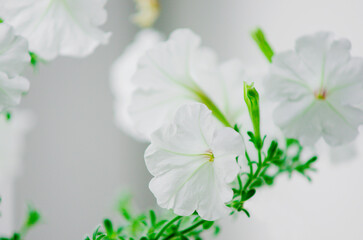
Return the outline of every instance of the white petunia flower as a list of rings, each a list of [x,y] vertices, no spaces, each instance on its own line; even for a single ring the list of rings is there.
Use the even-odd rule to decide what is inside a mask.
[[[91,54],[98,45],[107,43],[110,33],[104,33],[97,27],[105,23],[107,16],[104,6],[107,0],[11,0],[2,0],[0,4],[0,16],[7,22],[13,26],[18,34],[28,39],[30,51],[34,52],[42,58],[48,60],[54,59],[57,55],[61,55],[77,57],[83,57]]]
[[[297,138],[305,144],[314,144],[321,136],[329,145],[339,145],[350,141],[356,138],[358,125],[363,123],[363,111],[356,107],[363,102],[363,59],[350,56],[351,43],[345,39],[334,39],[333,33],[321,32],[315,34],[299,38],[296,43],[295,51],[288,51],[274,56],[269,76],[266,80],[266,88],[269,94],[276,100],[280,101],[280,105],[275,109],[274,118],[276,124],[280,126],[287,137]]]
[[[27,42],[23,37],[15,36],[12,27],[2,22],[0,25],[0,113],[8,108],[20,104],[21,96],[29,90],[29,84],[28,80],[20,76],[19,75],[30,62],[30,57],[28,51],[28,47]]]
[[[149,49],[164,39],[159,32],[151,29],[145,29],[138,33],[133,43],[129,45],[120,57],[116,60],[111,69],[111,73],[110,73],[112,89],[115,99],[114,103],[115,121],[117,126],[131,136],[139,140],[147,140],[142,133],[137,132],[133,122],[128,113],[128,106],[130,105],[131,95],[135,88],[131,81],[132,77],[136,70],[139,58]]]
[[[200,46],[201,39],[188,29],[180,29],[173,32],[167,41],[159,44],[147,52],[140,60],[138,68],[132,80],[136,84],[136,89],[133,94],[129,110],[132,121],[133,120],[136,129],[147,137],[162,125],[166,119],[170,118],[174,114],[176,109],[183,104],[193,102],[199,102],[204,103],[223,124],[227,126],[232,126],[235,124],[227,117],[227,109],[223,109],[227,101],[228,91],[218,65],[214,53],[210,50]],[[242,92],[241,99],[236,99],[242,106]],[[243,82],[240,78],[241,87]]]
[[[243,153],[244,147],[241,136],[231,128],[224,127],[213,117],[211,112],[205,105],[198,103],[192,103],[181,106],[176,112],[173,121],[154,132],[151,137],[151,144],[145,152],[145,159],[148,170],[154,177],[151,181],[149,187],[157,199],[158,204],[164,208],[173,209],[176,214],[184,216],[191,215],[195,210],[205,220],[215,220],[229,213],[230,209],[224,205],[233,198],[233,191],[229,185],[236,177],[239,172],[239,168],[235,158]]]

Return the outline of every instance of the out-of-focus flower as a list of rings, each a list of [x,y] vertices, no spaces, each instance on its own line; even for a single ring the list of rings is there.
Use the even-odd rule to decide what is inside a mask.
[[[14,30],[11,26],[5,23],[1,23],[0,26],[0,72],[7,74],[11,78],[20,74],[21,74],[30,61],[30,57],[28,51],[28,45],[27,41],[23,38],[15,35]]]
[[[131,81],[132,77],[135,72],[139,58],[149,49],[164,39],[159,32],[152,29],[145,29],[138,33],[133,43],[127,47],[121,56],[116,60],[111,69],[111,84],[115,99],[114,103],[115,121],[117,126],[133,137],[139,140],[148,140],[143,138],[143,134],[138,132],[137,131],[131,118],[127,110],[130,103],[131,95],[135,88]]]
[[[10,107],[13,107],[19,104],[21,100],[22,95],[26,92],[27,92],[29,88],[29,84],[28,80],[20,76],[17,76],[13,78],[8,78],[8,76],[4,73],[0,72],[0,113]]]
[[[217,100],[222,107],[223,111],[228,119],[232,123],[236,123],[241,124],[243,114],[247,112],[244,102],[243,97],[244,88],[243,90],[243,81],[249,81],[250,74],[240,60],[234,59],[226,62],[220,65],[220,69],[221,79],[225,87],[225,97]]]
[[[200,38],[188,29],[180,29],[173,32],[168,41],[159,44],[148,51],[140,60],[138,68],[132,80],[135,83],[136,89],[133,94],[129,109],[130,115],[136,129],[147,137],[164,123],[166,119],[170,118],[174,114],[176,109],[183,104],[190,102],[200,102],[205,104],[212,111],[214,116],[226,126],[233,127],[234,123],[230,122],[226,114],[224,109],[228,94],[225,83],[226,79],[222,79],[214,53],[210,50],[200,46]],[[243,93],[241,91],[241,99],[236,99],[236,101],[242,101]],[[243,81],[241,78],[241,85]]]
[[[243,153],[244,147],[241,136],[231,128],[224,127],[212,116],[211,112],[205,105],[198,103],[192,103],[181,106],[177,111],[172,122],[155,131],[151,137],[151,145],[146,149],[145,158],[147,168],[154,177],[151,181],[149,186],[156,198],[159,205],[164,208],[173,209],[176,214],[185,216],[190,215],[195,211],[205,220],[215,220],[229,213],[229,209],[224,204],[233,198],[232,189],[227,185],[234,180],[239,172],[239,168],[235,158]]]
[[[4,23],[0,23],[0,113],[9,107],[17,106],[20,103],[21,97],[23,94],[27,92],[29,88],[29,84],[28,80],[20,76],[19,75],[30,61],[30,57],[28,51],[28,47],[27,42],[24,38],[14,35],[14,30],[9,25]]]
[[[158,0],[134,0],[136,4],[137,12],[132,18],[133,22],[139,26],[143,28],[151,27],[160,15],[160,5]]]
[[[321,136],[330,145],[339,145],[353,140],[358,132],[358,125],[363,123],[363,111],[355,106],[363,102],[362,88],[363,80],[363,59],[350,56],[351,43],[345,39],[334,39],[333,33],[321,32],[315,34],[299,38],[296,43],[295,51],[289,51],[275,55],[271,67],[269,76],[266,80],[266,88],[274,99],[280,101],[280,105],[275,109],[274,116],[275,123],[280,126],[287,137],[297,138],[304,144],[314,144]]]
[[[110,33],[104,33],[98,27],[106,22],[107,14],[104,8],[106,0],[6,0],[2,0],[0,4],[0,16],[7,22],[15,28],[16,33],[26,38],[29,42],[29,49],[45,60],[49,60],[53,59],[58,55],[63,55],[77,57],[83,57],[91,54],[98,45],[107,43]]]
[[[9,122],[2,114],[0,117],[0,133],[1,131],[0,140],[0,177],[13,177],[17,175],[21,170],[21,161],[23,157],[25,137],[29,130],[33,127],[34,123],[34,117],[31,112],[23,110],[17,110],[12,112],[12,118]]]

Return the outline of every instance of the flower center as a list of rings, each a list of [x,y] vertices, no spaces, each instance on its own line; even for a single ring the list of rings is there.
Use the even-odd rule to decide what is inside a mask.
[[[323,88],[318,89],[320,90],[314,92],[314,95],[316,99],[321,100],[325,100],[327,96],[327,90]]]
[[[214,156],[212,151],[210,150],[209,150],[204,154],[209,162],[213,162],[214,160]]]

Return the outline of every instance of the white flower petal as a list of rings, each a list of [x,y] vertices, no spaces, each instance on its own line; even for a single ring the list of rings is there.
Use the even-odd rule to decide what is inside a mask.
[[[296,54],[291,51],[281,53],[274,56],[273,60],[273,64],[270,69],[270,73],[265,82],[266,88],[269,92],[266,93],[274,99],[278,100],[282,99],[286,99],[295,100],[300,98],[309,94],[313,91],[313,88],[309,85],[309,81],[315,81],[315,76],[311,72]]]
[[[77,57],[83,57],[91,54],[98,45],[107,43],[110,33],[105,33],[98,29],[98,26],[104,23],[107,15],[103,8],[107,0],[19,0],[15,1],[11,0],[2,0],[0,14],[4,20],[13,26],[18,34],[28,39],[30,50],[47,60],[53,59],[58,55],[63,55]]]
[[[223,128],[216,131],[211,145],[211,149],[213,153],[215,158],[214,162],[215,164],[216,172],[219,176],[223,178],[223,181],[229,183],[233,181],[236,177],[240,170],[236,161],[236,157],[244,155],[244,145],[242,136],[235,131],[231,128]]]
[[[173,122],[162,127],[151,135],[151,139],[152,145],[156,146],[172,153],[179,153],[191,155],[197,155],[211,150],[211,146],[215,129],[219,124],[212,116],[211,112],[205,105],[197,103],[182,105],[175,114]]]
[[[273,115],[275,123],[280,127],[281,127],[284,133],[287,138],[297,138],[305,145],[310,145],[316,142],[319,138],[321,136],[322,128],[319,124],[318,115],[315,115],[320,111],[316,107],[313,97],[308,96],[296,102],[282,102],[275,110]]]
[[[164,208],[173,209],[176,214],[183,215],[190,215],[196,210],[202,218],[208,220],[215,220],[231,212],[224,204],[233,198],[233,191],[227,184],[235,179],[239,171],[239,167],[235,160],[236,156],[243,151],[243,146],[241,136],[231,128],[220,127],[219,123],[212,117],[211,112],[205,105],[197,103],[185,104],[177,110],[172,122],[156,131],[151,138],[151,144],[147,149],[145,153],[145,159],[147,167],[150,172],[154,177],[150,183],[150,188],[157,199],[159,205]]]
[[[247,74],[245,68],[240,60],[234,59],[224,63],[220,66],[221,76],[223,81],[222,81],[225,87],[225,92],[224,97],[219,99],[223,102],[220,103],[221,107],[226,115],[232,123],[241,123],[241,117],[246,111],[243,94],[243,82],[248,80]]]
[[[22,72],[30,61],[30,56],[28,52],[28,43],[24,38],[14,35],[14,31],[12,27],[5,23],[1,23],[0,26],[0,71],[6,73],[10,77],[14,77]]]
[[[21,100],[21,96],[29,90],[29,84],[28,80],[22,77],[18,76],[10,79],[7,75],[1,72],[0,73],[0,112],[1,112],[7,109],[7,108],[15,106],[19,104]]]

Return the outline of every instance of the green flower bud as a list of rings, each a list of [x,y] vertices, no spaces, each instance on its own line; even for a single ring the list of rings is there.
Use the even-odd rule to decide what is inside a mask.
[[[244,84],[244,99],[246,103],[253,126],[254,132],[254,143],[257,149],[261,149],[262,147],[262,143],[260,133],[260,116],[259,99],[259,95],[257,91],[253,86],[253,82],[250,86],[245,81]]]

